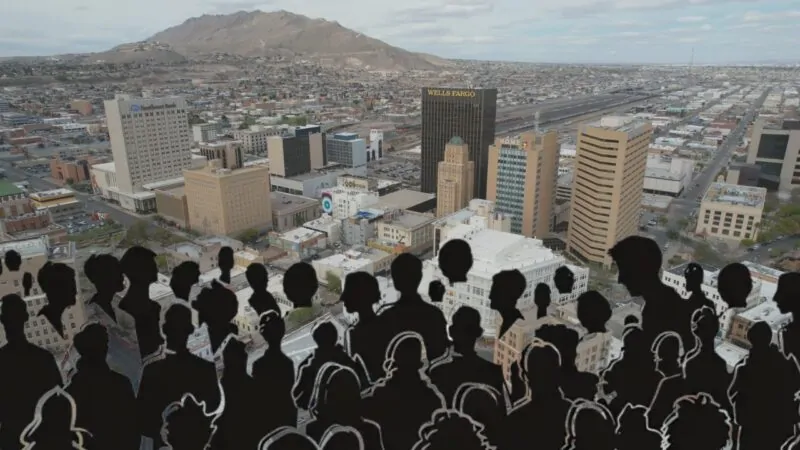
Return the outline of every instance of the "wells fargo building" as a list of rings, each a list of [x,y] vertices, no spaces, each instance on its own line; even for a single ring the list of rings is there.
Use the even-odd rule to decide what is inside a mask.
[[[444,160],[445,145],[455,136],[460,137],[469,148],[469,160],[474,161],[474,198],[486,198],[488,157],[488,147],[493,144],[495,137],[496,103],[497,89],[470,89],[422,88],[422,110],[421,155],[422,160],[421,191],[428,193],[436,193],[437,187],[438,163]]]

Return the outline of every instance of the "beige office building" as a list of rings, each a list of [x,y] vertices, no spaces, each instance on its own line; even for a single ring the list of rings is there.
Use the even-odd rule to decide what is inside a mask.
[[[189,221],[192,229],[206,234],[217,235],[227,235],[237,233],[250,228],[261,229],[269,227],[272,223],[271,210],[269,169],[266,165],[249,167],[232,170],[222,168],[219,160],[213,160],[203,169],[184,171],[185,185],[185,193],[188,205]]]
[[[445,147],[444,160],[438,163],[437,192],[437,215],[441,217],[449,215],[467,206],[473,195],[474,173],[474,162],[469,160],[469,148],[460,137],[453,137]]]
[[[499,138],[489,149],[489,159],[487,179],[487,199],[495,202],[496,210],[510,217],[511,222],[511,232],[529,237],[543,237],[551,230],[553,221],[553,203],[555,198],[559,153],[558,133],[554,131],[544,133],[522,133],[519,144],[510,144]]]
[[[714,183],[708,189],[701,202],[696,229],[696,234],[726,239],[734,242],[738,242],[744,239],[757,240],[760,225],[767,192],[766,188],[719,183]]]
[[[224,169],[237,169],[244,165],[242,142],[237,140],[226,140],[228,141],[210,142],[204,142],[199,144],[199,153],[204,156],[208,161],[217,159],[220,160]]]
[[[754,125],[746,162],[760,167],[759,186],[767,188],[771,191],[777,191],[785,195],[800,187],[800,121],[784,119],[758,119]]]
[[[652,134],[652,127],[650,123],[627,117],[604,117],[598,123],[580,126],[578,136],[567,243],[567,251],[584,262],[597,263],[609,267],[612,262],[608,252],[617,242],[629,236],[636,234],[641,206],[648,148]]]
[[[268,150],[267,140],[271,136],[279,136],[282,132],[281,128],[277,127],[270,127],[254,126],[247,130],[238,130],[234,131],[234,138],[241,141],[245,152],[247,153],[259,155],[266,155]]]

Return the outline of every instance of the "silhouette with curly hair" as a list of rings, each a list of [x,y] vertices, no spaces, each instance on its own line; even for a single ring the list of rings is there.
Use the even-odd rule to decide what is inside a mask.
[[[36,405],[33,419],[23,431],[18,440],[24,450],[63,450],[67,449],[80,450],[88,450],[92,437],[88,431],[76,426],[76,405],[74,399],[60,386],[54,388],[42,395]]]

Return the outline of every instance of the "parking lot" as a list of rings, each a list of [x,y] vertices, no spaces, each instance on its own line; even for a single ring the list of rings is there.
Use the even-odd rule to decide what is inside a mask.
[[[83,214],[79,214],[62,218],[56,221],[58,224],[63,226],[67,229],[67,233],[71,235],[84,233],[103,226],[105,222],[102,218],[97,216],[90,212]]]
[[[403,182],[413,186],[420,185],[421,170],[419,161],[414,161],[388,157],[381,160],[370,164],[369,169],[369,175],[391,180]]]

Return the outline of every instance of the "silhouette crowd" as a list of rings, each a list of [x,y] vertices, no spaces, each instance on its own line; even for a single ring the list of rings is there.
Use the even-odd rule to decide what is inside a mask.
[[[90,321],[73,337],[72,350],[80,357],[65,378],[51,353],[27,341],[25,330],[31,314],[24,299],[13,293],[0,299],[0,318],[7,342],[0,350],[0,449],[72,449],[133,450],[152,445],[154,449],[363,450],[656,450],[759,450],[800,449],[800,367],[800,321],[789,322],[776,341],[767,322],[754,322],[747,332],[750,354],[731,371],[714,349],[721,323],[714,304],[702,292],[703,268],[691,263],[685,272],[687,299],[661,281],[662,254],[654,240],[633,236],[620,241],[608,252],[617,267],[619,282],[644,304],[641,317],[626,317],[621,355],[598,374],[580,371],[575,362],[579,343],[597,333],[604,333],[612,312],[609,302],[597,291],[583,292],[577,299],[577,316],[586,335],[561,324],[543,323],[511,367],[508,381],[499,366],[479,356],[476,347],[484,332],[478,310],[460,306],[448,321],[439,306],[449,286],[465,282],[473,261],[467,241],[451,240],[440,249],[439,263],[446,282],[432,281],[428,287],[430,302],[418,294],[423,277],[423,263],[415,256],[401,253],[391,264],[391,277],[400,299],[382,307],[378,280],[366,271],[347,274],[340,300],[345,310],[359,317],[343,334],[330,320],[317,323],[311,334],[316,347],[297,367],[281,346],[287,326],[276,299],[268,292],[268,272],[263,264],[251,264],[244,274],[253,291],[248,305],[258,313],[258,331],[267,345],[253,363],[233,321],[240,305],[230,288],[233,253],[228,247],[219,252],[220,278],[196,292],[201,273],[196,262],[184,262],[173,269],[170,283],[175,299],[165,306],[149,298],[149,287],[159,279],[155,253],[142,247],[131,247],[120,260],[111,255],[92,255],[82,268],[97,292],[89,299],[114,324],[126,316],[133,322],[141,364],[138,386],[108,365],[109,326]],[[63,314],[78,298],[74,270],[65,264],[48,262],[35,274],[23,274],[26,296],[36,281],[48,300],[36,314],[64,336]],[[529,286],[523,274],[513,269],[496,273],[485,304],[496,312],[500,337],[522,316],[516,305]],[[311,265],[298,262],[284,274],[284,292],[295,308],[309,308],[319,285]],[[718,291],[729,308],[742,308],[753,285],[747,267],[735,262],[720,271]],[[545,317],[553,286],[559,294],[571,293],[575,280],[567,266],[556,270],[552,285],[540,284],[532,289],[538,317]],[[800,272],[782,274],[773,300],[782,314],[800,312]],[[191,352],[186,342],[202,327],[218,365]],[[20,271],[21,256],[12,250],[5,255],[6,270]]]

